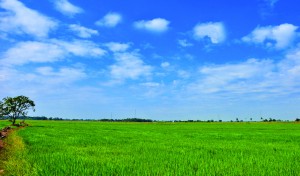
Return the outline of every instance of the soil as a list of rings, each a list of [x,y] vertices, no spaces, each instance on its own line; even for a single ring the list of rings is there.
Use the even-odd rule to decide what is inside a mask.
[[[7,126],[9,127],[6,127],[0,131],[0,153],[1,155],[1,151],[5,146],[5,144],[3,140],[5,138],[8,136],[10,131],[12,130],[11,127]],[[0,176],[3,176],[4,175],[4,171],[1,167],[0,169]]]
[[[2,140],[0,138],[0,151],[3,147],[4,149],[4,144]]]
[[[4,149],[4,144],[3,139],[7,137],[10,131],[12,130],[11,127],[7,126],[9,127],[6,127],[0,131],[0,151],[3,147]]]
[[[0,153],[1,151],[4,147],[5,146],[3,140],[2,139],[6,137],[7,137],[9,129],[8,131],[6,127],[5,129],[1,130],[0,133]],[[2,169],[0,169],[0,176],[4,175],[4,170]]]

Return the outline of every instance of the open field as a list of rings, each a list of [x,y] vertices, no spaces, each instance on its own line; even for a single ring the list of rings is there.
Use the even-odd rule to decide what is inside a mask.
[[[8,161],[4,162],[6,174],[11,175],[138,175],[269,175],[299,175],[300,165],[300,124],[292,123],[216,123],[124,123],[86,122],[52,121],[28,121],[31,126],[18,130],[7,143],[17,143],[16,147],[12,147]]]
[[[10,124],[12,123],[10,122],[9,122],[6,120],[0,120],[0,130],[6,126]]]

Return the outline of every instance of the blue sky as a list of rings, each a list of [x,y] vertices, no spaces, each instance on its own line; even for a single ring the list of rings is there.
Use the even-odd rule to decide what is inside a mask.
[[[229,0],[195,1],[189,0],[185,1],[129,0],[125,1],[109,0],[91,0],[87,1],[73,0],[46,0],[42,1],[24,0],[0,0],[0,97],[23,95],[28,96],[36,102],[36,112],[29,115],[41,115],[66,118],[149,118],[159,120],[215,119],[234,120],[238,118],[244,120],[266,118],[294,119],[300,116],[300,28],[300,7],[295,0],[263,0],[243,1]]]

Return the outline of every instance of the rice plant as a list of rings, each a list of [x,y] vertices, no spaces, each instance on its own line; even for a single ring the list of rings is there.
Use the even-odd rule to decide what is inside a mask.
[[[6,168],[6,173],[13,175],[21,175],[25,173],[32,175],[155,175],[271,175],[299,175],[300,165],[300,125],[295,123],[184,123],[130,123],[120,122],[116,123],[102,122],[42,121],[28,121],[32,125],[15,133],[23,139],[24,149],[17,154],[24,159],[24,171]]]

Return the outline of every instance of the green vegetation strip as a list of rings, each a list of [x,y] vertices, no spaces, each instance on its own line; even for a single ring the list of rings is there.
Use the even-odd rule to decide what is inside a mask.
[[[105,175],[269,175],[298,175],[300,168],[300,124],[292,123],[168,123],[126,123],[122,122],[114,123],[105,122],[29,121],[31,126],[17,131],[17,137],[22,137],[22,144],[18,144],[17,150],[9,155],[12,157],[7,163],[5,170],[9,175]],[[15,158],[20,161],[14,162]]]
[[[6,175],[16,175],[29,176],[37,173],[33,171],[34,167],[29,164],[27,156],[27,152],[24,144],[22,138],[17,135],[16,131],[12,132],[11,131],[9,137],[5,138],[5,144],[6,142],[5,148],[0,151],[0,170],[4,169],[4,173]],[[3,174],[3,173],[0,173],[0,175]]]

